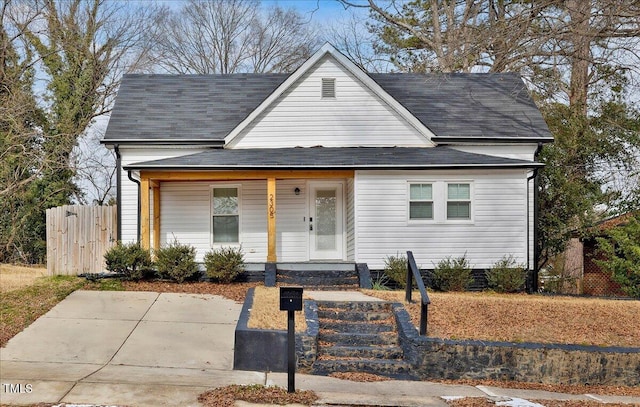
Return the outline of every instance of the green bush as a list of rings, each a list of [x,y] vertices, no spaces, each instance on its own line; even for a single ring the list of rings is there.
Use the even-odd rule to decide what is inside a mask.
[[[174,242],[157,250],[156,253],[156,264],[158,277],[174,280],[179,283],[198,275],[199,271],[198,266],[195,260],[196,253],[194,247],[187,245],[181,244],[177,241]]]
[[[244,256],[241,248],[230,247],[226,248],[223,247],[206,253],[204,257],[204,262],[207,276],[222,283],[229,283],[235,280],[244,270]]]
[[[605,271],[610,273],[614,281],[621,285],[622,290],[631,297],[640,299],[640,212],[632,216],[630,216],[627,223],[611,229],[607,232],[606,237],[596,237],[599,247],[597,252],[602,260],[596,260],[595,263]]]
[[[526,274],[525,265],[517,263],[513,255],[505,255],[502,259],[495,263],[492,268],[485,273],[488,283],[489,288],[501,293],[509,293],[521,291],[523,289],[526,279]]]
[[[465,291],[471,284],[474,280],[473,278],[470,264],[465,254],[464,256],[457,258],[448,257],[439,262],[432,273],[432,282],[435,289],[442,291]]]
[[[107,270],[113,272],[122,274],[126,279],[135,280],[143,279],[152,276],[153,263],[149,251],[144,249],[137,243],[123,244],[119,242],[107,251],[104,256]]]
[[[404,255],[398,255],[396,256],[387,256],[384,261],[385,265],[384,269],[384,273],[391,281],[395,282],[398,286],[402,288],[406,288],[407,261],[407,257]]]

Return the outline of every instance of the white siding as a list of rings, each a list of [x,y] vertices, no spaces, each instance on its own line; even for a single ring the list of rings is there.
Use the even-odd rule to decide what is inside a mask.
[[[325,57],[306,73],[258,117],[231,142],[232,148],[251,148],[310,147],[320,145],[327,147],[352,146],[427,146],[430,142],[394,110],[348,71],[330,57]],[[336,98],[321,99],[321,78],[335,78]]]
[[[460,151],[481,154],[522,160],[533,161],[535,152],[537,148],[537,144],[496,144],[492,145],[453,145],[449,147]]]
[[[138,188],[137,184],[129,180],[127,171],[123,170],[120,179],[122,195],[121,200],[121,214],[122,242],[133,242],[138,240],[137,232],[138,224]],[[157,148],[152,148],[148,147],[144,148],[120,147],[121,158],[123,167],[130,164],[140,162],[173,157],[191,154],[203,151],[200,149]],[[139,174],[135,171],[132,175],[134,179],[139,179]]]
[[[205,253],[212,248],[211,239],[211,186],[233,185],[239,187],[241,192],[240,215],[240,239],[246,262],[265,262],[267,255],[267,195],[266,180],[216,183],[206,182],[161,182],[161,244],[171,241],[175,238],[182,243],[193,245],[197,250],[197,260],[201,261]],[[305,180],[277,180],[276,201],[277,225],[276,223],[278,261],[308,261],[307,202]],[[301,188],[300,195],[295,195],[295,187]]]
[[[355,212],[354,179],[352,178],[347,179],[345,195],[346,193],[346,231],[347,261],[354,261],[355,257],[355,230],[354,228]]]
[[[309,257],[308,244],[309,239],[308,224],[307,186],[305,180],[277,180],[276,194],[277,200],[277,205],[276,209],[277,217],[276,227],[277,243],[277,248],[276,253],[278,261],[283,262],[307,261]],[[295,195],[295,188],[300,188],[300,195]]]
[[[519,262],[526,263],[526,231],[526,174],[524,170],[497,171],[449,172],[419,171],[405,172],[357,171],[355,180],[356,206],[356,262],[367,262],[371,269],[383,269],[385,256],[413,250],[418,265],[424,268],[432,268],[439,261],[449,256],[457,257],[465,254],[475,268],[488,268],[505,254],[513,254]],[[434,181],[434,200],[436,219],[428,222],[412,223],[408,221],[407,208],[408,181]],[[443,218],[447,198],[443,196],[446,182],[464,181],[472,183],[472,221],[448,221]]]

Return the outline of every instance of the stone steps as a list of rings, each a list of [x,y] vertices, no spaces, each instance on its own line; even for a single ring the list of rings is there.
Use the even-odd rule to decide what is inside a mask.
[[[312,373],[322,375],[328,375],[335,372],[343,372],[366,373],[389,377],[406,379],[410,378],[410,365],[403,360],[404,353],[399,343],[395,319],[389,303],[381,302],[346,302],[318,301],[318,317],[319,329],[317,358],[312,367]]]
[[[393,318],[392,314],[384,311],[345,311],[338,309],[324,309],[318,311],[318,317],[324,319],[331,319],[335,320],[356,322],[365,321],[381,321]]]
[[[383,346],[396,345],[399,343],[396,333],[391,332],[380,334],[365,334],[348,332],[350,333],[330,333],[320,332],[318,336],[319,341],[331,343],[335,345],[348,346]]]
[[[295,285],[302,286],[310,290],[350,290],[359,288],[359,277],[354,265],[352,269],[310,269],[306,267],[303,269],[290,269],[278,268],[276,271],[276,282],[285,285]]]
[[[349,372],[366,373],[398,379],[411,380],[411,365],[401,360],[357,359],[338,359],[336,360],[316,360],[312,367],[313,374],[322,375],[328,375],[335,372]]]

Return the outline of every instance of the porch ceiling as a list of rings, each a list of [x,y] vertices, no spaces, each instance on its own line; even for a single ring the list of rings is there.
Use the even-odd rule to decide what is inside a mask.
[[[124,170],[298,170],[314,170],[341,169],[345,170],[368,169],[432,169],[515,168],[533,168],[543,166],[539,163],[465,152],[446,147],[420,148],[394,147],[353,147],[335,148],[316,147],[312,148],[242,149],[212,149],[202,152],[184,156],[136,163],[125,166]]]

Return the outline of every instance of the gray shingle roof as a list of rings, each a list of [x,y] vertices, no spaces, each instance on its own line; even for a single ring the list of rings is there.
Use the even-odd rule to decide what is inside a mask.
[[[530,138],[538,139],[551,138],[551,134],[540,112],[531,98],[525,85],[519,75],[514,73],[490,74],[454,74],[370,74],[371,78],[415,116],[436,135],[437,140],[451,138],[496,138],[515,139]]]
[[[322,147],[300,148],[262,149],[210,149],[202,152],[184,156],[131,164],[124,167],[125,170],[155,169],[166,170],[218,170],[241,169],[370,169],[374,168],[395,169],[471,168],[530,168],[542,166],[534,162],[464,152],[446,147],[420,148],[392,147],[361,147],[327,148]]]
[[[104,139],[105,143],[126,142],[180,142],[223,143],[225,136],[243,120],[287,78],[287,74],[178,75],[137,75],[127,75],[123,78]],[[539,111],[531,99],[523,82],[517,74],[370,74],[371,78],[400,103],[436,135],[438,141],[461,139],[502,139],[514,141],[551,140],[551,134]]]

